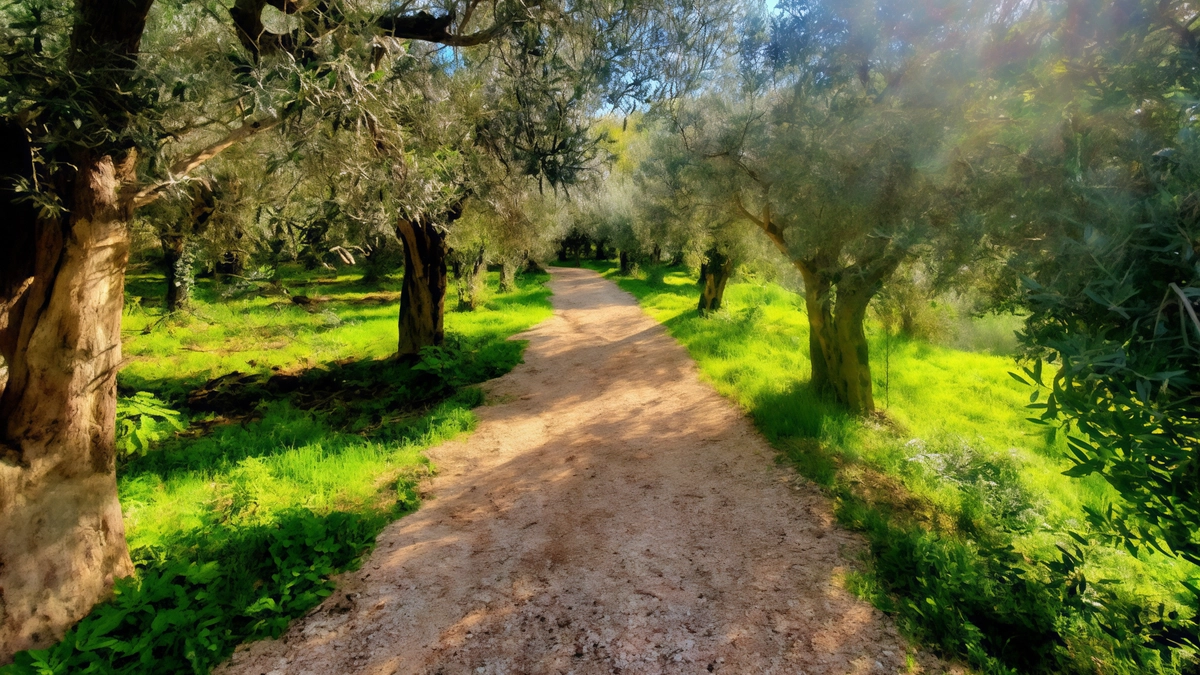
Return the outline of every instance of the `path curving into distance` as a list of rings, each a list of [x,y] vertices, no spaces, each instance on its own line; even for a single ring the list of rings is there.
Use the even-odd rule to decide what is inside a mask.
[[[388,526],[360,570],[341,576],[334,596],[276,640],[245,644],[219,672],[242,675],[641,673],[757,673],[853,674],[905,672],[904,644],[888,618],[840,588],[837,580],[864,545],[857,537],[835,526],[826,498],[773,461],[774,452],[738,408],[701,381],[688,353],[626,293],[590,270],[553,269],[554,316],[518,338],[530,340],[523,365],[485,385],[491,404],[477,410],[481,422],[475,434],[428,451],[438,470],[422,509]]]

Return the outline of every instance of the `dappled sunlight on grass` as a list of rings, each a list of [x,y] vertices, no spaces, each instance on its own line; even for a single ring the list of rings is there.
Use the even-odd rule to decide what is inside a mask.
[[[827,488],[840,503],[842,521],[870,533],[880,570],[895,568],[897,576],[889,582],[894,593],[944,593],[964,604],[974,594],[1001,593],[990,574],[1006,575],[1004,554],[991,550],[981,559],[953,541],[993,540],[1000,531],[1019,554],[1043,561],[1058,560],[1058,544],[1071,542],[1068,531],[1086,531],[1082,507],[1104,508],[1116,494],[1101,478],[1074,479],[1061,475],[1069,466],[1063,432],[1027,421],[1030,391],[1007,374],[1018,367],[1012,357],[985,353],[991,346],[1012,344],[1003,334],[1015,321],[992,318],[970,340],[982,351],[968,352],[883,333],[879,326],[867,325],[879,417],[858,420],[814,394],[809,388],[808,329],[802,297],[775,285],[743,282],[728,285],[722,311],[703,319],[696,312],[699,289],[693,277],[678,268],[659,268],[622,278],[610,264],[589,265],[620,283],[688,349],[713,387],[742,406],[767,438],[807,476]],[[1180,603],[1187,596],[1178,581],[1200,577],[1195,566],[1144,550],[1137,558],[1125,551],[1094,544],[1087,557],[1087,576],[1115,580],[1123,593],[1144,599],[1143,606]],[[958,587],[903,591],[902,578],[915,574],[939,574],[945,584],[956,575],[939,565],[959,566],[990,559],[1000,565],[992,572],[969,572]],[[926,618],[909,624],[912,631],[941,639],[952,652],[981,637],[942,625],[939,629]],[[902,606],[880,595],[877,604],[895,611]],[[1079,654],[1105,648],[1102,642],[1088,642]],[[1027,599],[1028,605],[1022,612],[1037,612],[1042,600]],[[998,637],[1013,628],[997,624],[988,629]],[[920,561],[907,557],[921,551],[930,558]],[[1075,623],[1060,630],[1084,630]],[[972,618],[981,626],[994,619]],[[1004,656],[1012,664],[1024,657]],[[1042,640],[1030,634],[1021,641]],[[1031,585],[1032,598],[1042,591]]]
[[[474,418],[469,409],[482,402],[477,391],[467,390],[422,413],[419,409],[367,435],[338,427],[326,413],[298,408],[284,400],[263,400],[235,413],[250,416],[239,424],[217,423],[209,432],[175,438],[146,456],[134,458],[120,468],[119,481],[132,549],[159,547],[210,524],[231,521],[270,522],[273,513],[300,505],[315,511],[374,508],[383,494],[396,495],[396,476],[406,471],[428,471],[420,450],[473,428]],[[322,314],[309,312],[285,299],[256,297],[213,303],[202,300],[217,295],[211,289],[200,297],[192,312],[159,323],[150,309],[129,327],[150,326],[149,334],[137,332],[126,340],[126,351],[137,359],[121,373],[122,385],[151,390],[180,404],[181,394],[214,376],[235,370],[257,372],[285,371],[352,358],[359,362],[385,357],[395,349],[397,303],[355,304],[355,298],[379,295],[379,286],[363,287],[356,277],[344,275],[336,279],[319,279],[324,312],[345,312],[359,317],[332,325]],[[475,312],[447,314],[447,331],[482,363],[516,363],[520,347],[503,339],[550,316],[547,291],[540,278],[524,280],[516,292],[493,296]],[[171,352],[172,345],[187,341],[205,346],[205,351],[152,358],[155,351]],[[255,349],[256,340],[292,335],[284,349]],[[314,285],[285,283],[296,295],[313,291]],[[392,366],[381,363],[366,370],[382,375]],[[364,420],[336,420],[361,426]],[[384,280],[384,289],[397,282]]]
[[[181,394],[214,377],[233,371],[267,373],[273,368],[288,370],[349,358],[385,358],[396,350],[400,281],[388,278],[375,285],[363,285],[353,273],[325,279],[299,270],[287,270],[301,278],[286,277],[281,286],[294,295],[319,299],[313,306],[301,307],[284,295],[264,295],[248,290],[223,299],[229,289],[210,279],[199,280],[193,307],[165,318],[160,308],[139,303],[140,293],[130,293],[123,319],[125,366],[118,381],[127,388]],[[446,312],[446,331],[473,343],[521,331],[549,316],[548,289],[526,284],[513,293],[490,295],[475,312]],[[140,274],[129,281],[142,293],[161,295],[163,278]],[[490,272],[487,282],[494,287],[498,280],[498,273]]]
[[[469,409],[479,401],[474,395],[454,398],[399,430],[391,430],[386,442],[336,430],[320,419],[283,403],[270,405],[261,420],[216,428],[212,434],[195,440],[183,439],[122,468],[120,486],[131,548],[135,551],[171,544],[172,540],[212,525],[232,522],[269,523],[277,512],[299,505],[317,512],[378,507],[381,498],[397,499],[396,479],[405,471],[422,475],[429,469],[420,450],[474,428],[474,419]]]
[[[187,432],[148,435],[140,454],[124,456],[118,463],[118,487],[136,577],[118,582],[116,598],[99,605],[58,646],[17,656],[33,672],[149,672],[206,672],[244,640],[273,636],[331,592],[330,575],[356,565],[384,525],[419,506],[418,482],[434,470],[422,451],[474,428],[482,391],[469,386],[508,371],[521,360],[523,344],[506,339],[551,315],[545,275],[521,277],[516,292],[490,295],[477,311],[447,314],[447,343],[434,366],[390,359],[397,341],[398,281],[364,285],[355,274],[329,278],[289,268],[281,286],[314,301],[302,307],[266,283],[231,287],[204,280],[190,309],[168,317],[142,296],[161,297],[163,281],[149,276],[131,276],[124,320],[126,366],[118,378],[120,396],[149,391],[192,422]],[[242,375],[208,381],[238,370]]]

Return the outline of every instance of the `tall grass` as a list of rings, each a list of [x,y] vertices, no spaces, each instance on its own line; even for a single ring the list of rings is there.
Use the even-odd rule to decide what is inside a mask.
[[[1176,672],[1187,655],[1159,653],[1140,636],[1110,637],[1076,605],[1074,579],[1104,580],[1101,591],[1127,600],[1147,623],[1157,606],[1185,610],[1188,596],[1179,580],[1200,580],[1200,569],[1165,556],[1142,551],[1138,556],[1094,542],[1083,548],[1083,566],[1066,572],[1061,546],[1075,546],[1071,532],[1086,532],[1082,506],[1102,508],[1116,495],[1102,480],[1063,477],[1065,439],[1053,430],[1026,421],[1030,391],[1007,374],[1017,367],[1012,357],[958,350],[885,334],[876,326],[869,326],[874,385],[883,415],[863,420],[852,417],[811,392],[807,321],[802,297],[772,284],[732,283],[726,292],[724,311],[706,319],[696,315],[699,287],[684,270],[662,268],[622,279],[609,264],[592,265],[627,290],[688,349],[713,387],[745,409],[765,436],[803,473],[835,497],[842,522],[866,533],[874,554],[852,586],[899,618],[911,634],[988,672]],[[990,319],[978,330],[980,350],[1010,344],[1003,319]]]

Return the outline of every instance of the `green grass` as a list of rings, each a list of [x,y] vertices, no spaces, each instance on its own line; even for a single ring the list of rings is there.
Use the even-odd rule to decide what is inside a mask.
[[[3,673],[206,673],[244,640],[273,636],[331,592],[330,575],[355,566],[384,525],[419,505],[418,482],[433,470],[421,451],[474,428],[472,408],[482,403],[481,390],[470,385],[504,373],[519,362],[524,345],[506,339],[550,316],[546,276],[522,277],[516,292],[490,295],[477,311],[447,313],[448,342],[416,365],[387,359],[397,341],[398,283],[391,279],[367,288],[350,276],[323,278],[288,269],[283,283],[292,293],[321,299],[310,312],[280,295],[262,295],[247,288],[240,296],[211,281],[202,281],[191,309],[166,318],[153,305],[162,292],[162,278],[135,275],[128,283],[124,349],[129,361],[118,379],[121,396],[148,391],[192,420],[183,434],[158,433],[148,452],[123,457],[118,466],[118,485],[136,577],[118,582],[115,599],[100,605],[58,644],[46,650],[22,653]],[[250,376],[237,383],[213,385],[210,397],[189,407],[186,394],[233,370]]]
[[[1030,390],[1008,376],[1017,366],[1011,357],[963,351],[887,335],[869,325],[874,382],[882,417],[854,419],[809,390],[808,330],[802,297],[770,284],[730,283],[721,313],[701,319],[695,311],[699,290],[693,277],[675,268],[655,268],[634,278],[621,278],[611,264],[591,264],[637,297],[645,310],[687,348],[712,386],[745,409],[762,432],[801,472],[825,488],[836,500],[842,522],[865,533],[874,554],[853,587],[899,618],[910,634],[988,672],[1173,672],[1139,636],[1110,640],[1078,604],[1093,598],[1072,593],[1071,580],[1085,578],[1117,602],[1143,608],[1138,621],[1148,622],[1157,604],[1186,611],[1187,594],[1179,580],[1200,580],[1196,567],[1145,551],[1137,556],[1095,543],[1081,548],[1084,559],[1079,569],[1064,571],[1061,545],[1074,546],[1070,531],[1085,532],[1082,506],[1104,507],[1115,495],[1103,480],[1067,478],[1064,435],[1027,421]],[[1003,321],[992,320],[982,329],[984,346],[1005,343],[998,331]]]
[[[122,388],[180,392],[194,388],[208,379],[233,371],[267,373],[273,366],[286,370],[350,358],[382,358],[396,351],[400,280],[388,277],[377,284],[361,284],[359,274],[351,269],[336,276],[287,268],[282,286],[291,293],[319,300],[307,310],[281,294],[265,295],[206,279],[197,280],[196,301],[190,308],[165,321],[160,309],[163,279],[156,275],[136,275],[129,277],[123,324],[125,365],[119,377]],[[469,341],[486,340],[518,332],[549,315],[548,290],[526,284],[512,294],[490,294],[477,312],[446,312],[446,330]],[[497,286],[498,274],[489,273],[489,289]]]

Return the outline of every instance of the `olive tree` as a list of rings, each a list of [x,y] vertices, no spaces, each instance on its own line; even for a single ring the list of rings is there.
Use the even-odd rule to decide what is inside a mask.
[[[990,122],[976,131],[971,161],[975,168],[974,198],[992,219],[1009,227],[1011,281],[1029,315],[1021,338],[1031,363],[1016,377],[1041,387],[1036,406],[1041,421],[1066,425],[1073,476],[1099,475],[1121,496],[1108,510],[1088,510],[1095,531],[1136,551],[1146,546],[1200,565],[1200,454],[1197,404],[1200,278],[1197,182],[1200,178],[1200,136],[1194,99],[1181,93],[1196,90],[1200,34],[1193,6],[1180,2],[1099,3],[1088,13],[1072,19],[1055,15],[1052,6],[1029,12],[996,46],[995,76],[978,105],[980,119]]]
[[[903,262],[973,236],[950,191],[954,181],[953,145],[962,122],[961,96],[971,61],[958,48],[970,42],[974,29],[969,4],[950,2],[917,4],[866,0],[851,3],[785,2],[771,24],[750,22],[740,72],[701,98],[680,101],[673,115],[675,130],[692,154],[709,165],[715,189],[722,189],[742,220],[762,231],[802,275],[809,326],[813,386],[860,414],[875,408],[864,322],[870,302]]]
[[[748,237],[751,233],[739,222],[741,217],[727,191],[719,187],[720,177],[704,159],[695,155],[665,120],[654,119],[645,129],[645,147],[640,155],[634,179],[638,188],[638,220],[646,222],[659,241],[665,241],[682,261],[692,263],[699,271],[700,298],[697,309],[701,316],[720,310],[725,288],[737,265],[754,256]]]
[[[174,3],[149,0],[48,0],[4,5],[0,22],[0,198],[4,212],[0,258],[0,497],[0,660],[16,651],[50,643],[108,592],[114,578],[132,573],[116,491],[114,440],[116,375],[121,363],[120,321],[132,215],[225,150],[274,128],[300,132],[316,118],[331,124],[367,123],[359,109],[381,77],[377,66],[391,44],[415,42],[480,49],[520,27],[579,18],[574,25],[593,25],[598,41],[605,26],[620,22],[588,21],[593,6],[473,0],[437,5],[239,0],[234,3]],[[187,45],[191,72],[220,73],[220,86],[195,88],[163,66],[176,45]],[[401,226],[411,232],[431,230],[432,216],[426,213],[402,217]],[[171,109],[191,110],[185,125],[172,125]],[[535,149],[562,139],[534,139]],[[420,237],[409,248],[419,258]],[[626,11],[655,6],[631,4]]]

